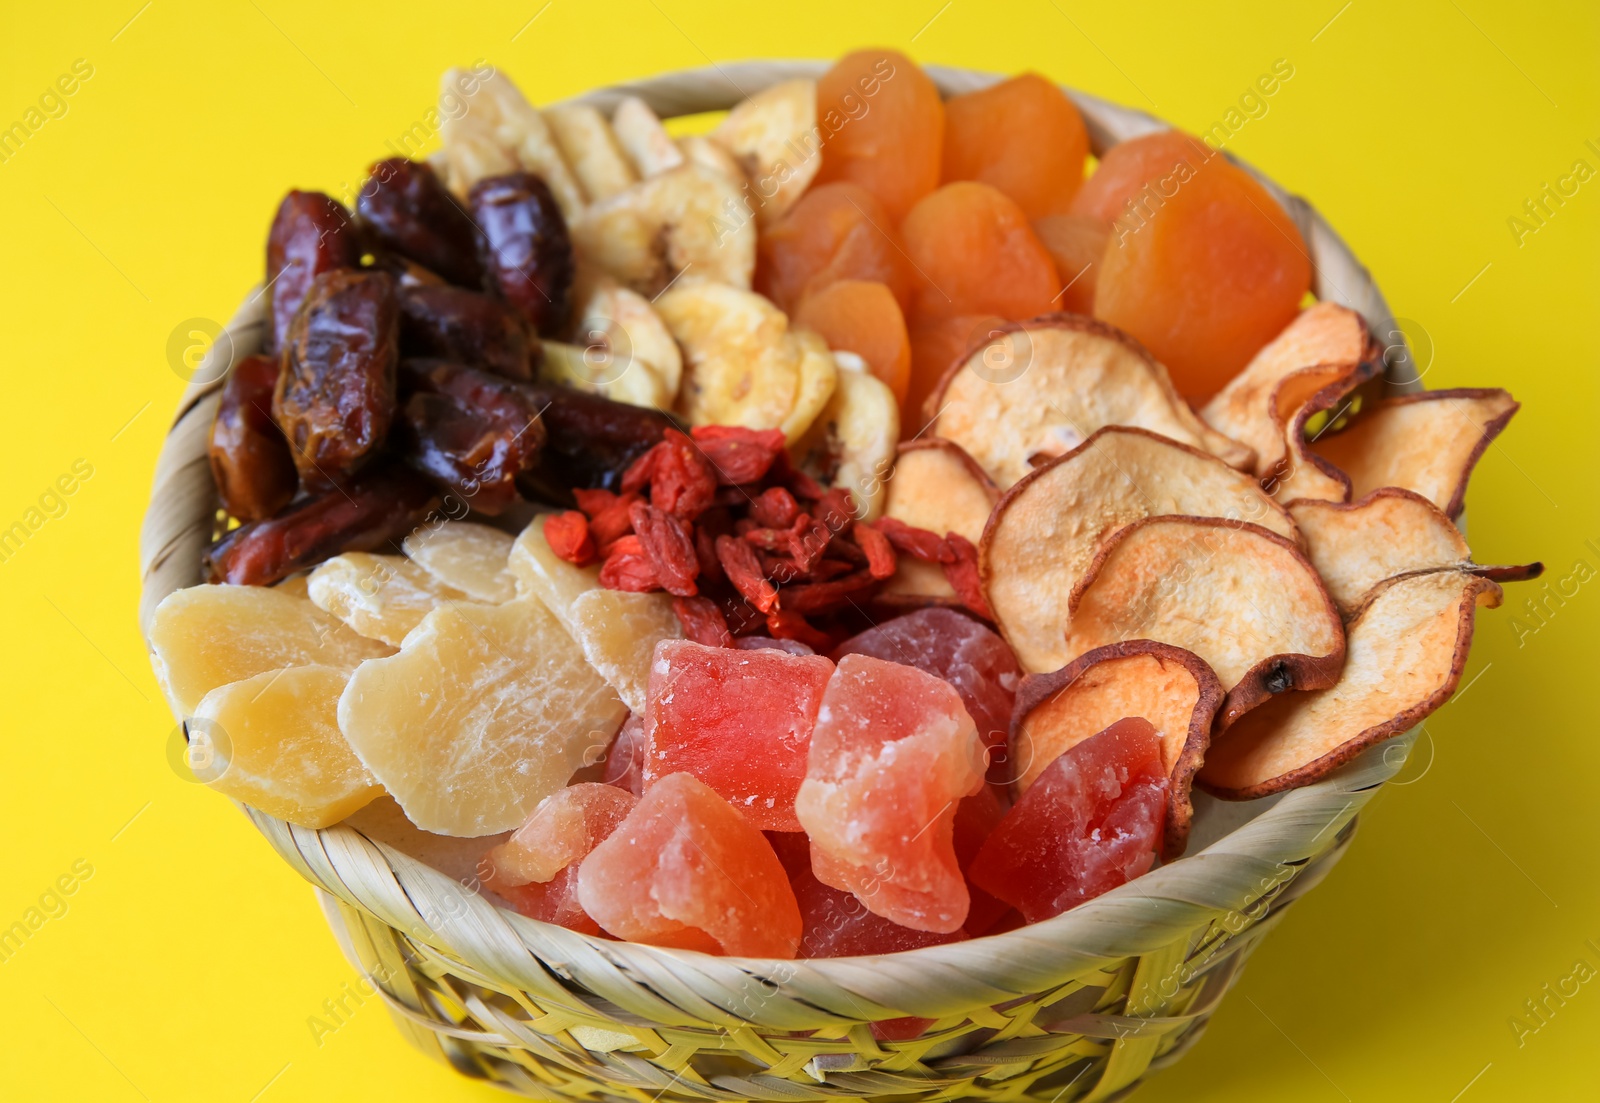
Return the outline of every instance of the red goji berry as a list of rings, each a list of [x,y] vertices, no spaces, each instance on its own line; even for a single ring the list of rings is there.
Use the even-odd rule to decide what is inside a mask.
[[[598,558],[595,544],[590,534],[588,521],[582,512],[566,511],[562,513],[546,515],[543,526],[543,533],[553,552],[562,559],[579,566],[586,566]]]
[[[596,489],[574,488],[573,493],[579,509],[592,519],[606,508],[617,501],[618,495],[610,490],[602,489]]]
[[[834,643],[833,638],[815,628],[799,614],[789,610],[778,610],[766,615],[767,632],[772,638],[795,640],[808,646],[818,653],[827,654],[832,650]]]
[[[600,570],[599,579],[602,586],[611,589],[632,592],[650,592],[661,588],[650,559],[638,537],[630,534],[619,537],[612,546]]]
[[[787,586],[781,593],[782,608],[804,615],[836,610],[850,603],[852,599],[877,586],[880,580],[874,579],[868,571],[863,570],[829,581]]]
[[[672,604],[673,610],[683,627],[686,638],[703,645],[717,647],[732,647],[732,635],[721,609],[708,598],[696,596],[692,597],[674,597]]]
[[[774,528],[786,528],[793,524],[800,511],[800,506],[794,497],[786,488],[774,487],[761,492],[749,505],[749,515],[763,526]]]
[[[776,429],[756,430],[733,426],[704,425],[691,428],[692,439],[699,445],[704,456],[716,473],[717,480],[722,486],[756,482],[767,474],[777,456],[783,454],[785,442],[782,432]]]
[[[811,512],[823,522],[831,532],[837,533],[852,523],[857,517],[857,509],[852,496],[846,488],[828,488],[817,501]]]
[[[994,615],[987,602],[981,580],[977,549],[968,539],[958,533],[950,532],[946,539],[954,554],[951,561],[942,564],[945,576],[964,605],[973,612],[988,620],[994,620]]]
[[[651,478],[651,501],[654,506],[684,520],[692,520],[715,502],[718,474],[692,438],[672,429],[666,429],[661,443],[656,446],[657,454]]]
[[[853,531],[857,543],[866,556],[869,572],[874,579],[887,579],[895,573],[896,559],[894,548],[886,536],[866,522],[857,522]]]
[[[725,577],[716,553],[715,542],[717,534],[704,525],[697,525],[694,530],[695,548],[701,580],[712,583],[720,581]]]
[[[634,530],[663,589],[679,597],[689,597],[697,594],[696,576],[700,573],[692,532],[686,522],[648,503],[637,501],[631,506],[630,515]]]
[[[819,519],[802,512],[795,520],[789,532],[790,554],[803,571],[809,573],[812,568],[822,557],[833,537],[833,531]]]
[[[954,554],[947,540],[928,530],[916,528],[892,517],[881,517],[875,524],[881,533],[887,537],[896,550],[927,562],[947,563],[953,560]]]
[[[666,449],[665,440],[656,444],[632,463],[624,472],[621,483],[621,489],[624,494],[638,492],[653,479],[656,464],[661,454]]]
[[[735,589],[762,613],[770,613],[777,603],[778,595],[771,583],[764,577],[759,560],[754,549],[742,540],[724,535],[717,538],[716,549],[721,566]]]
[[[620,537],[632,531],[631,506],[641,499],[638,493],[628,493],[620,496],[613,496],[613,500],[590,517],[589,527],[600,553],[606,555],[610,546]]]
[[[736,591],[728,590],[715,597],[724,615],[731,630],[736,637],[749,634],[765,627],[765,616]]]

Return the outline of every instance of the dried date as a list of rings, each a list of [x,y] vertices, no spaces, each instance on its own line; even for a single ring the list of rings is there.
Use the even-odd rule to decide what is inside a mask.
[[[280,204],[270,228],[267,247],[265,291],[269,326],[262,344],[263,353],[272,354],[283,347],[292,321],[317,275],[334,269],[358,267],[362,250],[349,212],[341,203],[320,192],[290,191]]]
[[[445,284],[408,286],[400,291],[400,343],[402,356],[441,358],[476,367],[517,381],[531,381],[539,350],[538,342],[532,341],[520,316],[496,297]]]
[[[505,299],[539,335],[549,337],[558,334],[568,320],[574,271],[574,256],[566,224],[548,186],[538,177],[524,171],[480,180],[468,194],[472,217],[480,232],[477,243],[485,287]]]
[[[623,474],[633,462],[661,441],[666,430],[675,427],[671,418],[659,411],[626,404],[553,384],[532,384],[527,389],[534,398],[547,432],[545,448],[539,463],[522,481],[527,496],[562,504],[571,503],[573,488],[619,489]]]
[[[402,158],[393,158],[375,163],[357,199],[357,209],[375,247],[405,256],[458,286],[478,287],[484,278],[475,240],[478,234],[472,219],[445,187],[429,164]]]
[[[279,373],[279,361],[269,356],[250,356],[236,364],[223,389],[208,441],[208,458],[222,506],[232,516],[244,522],[260,520],[273,515],[290,502],[297,488],[298,477],[287,440],[272,418],[272,399]]]

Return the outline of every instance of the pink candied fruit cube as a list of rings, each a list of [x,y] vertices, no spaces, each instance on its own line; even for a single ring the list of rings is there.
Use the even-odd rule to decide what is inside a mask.
[[[1169,783],[1162,766],[1160,736],[1145,719],[1128,717],[1057,756],[987,838],[968,870],[972,883],[1018,909],[1029,923],[1049,918],[1148,872],[1160,847]]]
[[[578,898],[583,908],[607,932],[621,938],[658,945],[743,956],[793,958],[802,933],[802,918],[785,870],[765,836],[711,788],[689,774],[679,772],[657,779],[619,826],[582,861],[578,878]]]
[[[857,654],[843,656],[827,685],[813,732],[806,776],[796,800],[796,814],[811,840],[812,870],[820,882],[854,893],[871,912],[912,929],[950,934],[963,926],[970,898],[953,846],[953,824],[959,800],[978,792],[984,783],[984,758],[976,727],[951,684],[912,667]]]
[[[779,649],[747,650],[711,647],[688,641],[668,640],[656,645],[649,682],[643,780],[646,791],[664,777],[681,771],[692,774],[741,811],[757,829],[779,831],[800,831],[793,802],[805,775],[811,734],[823,691],[835,666],[830,659],[816,655],[794,655]]]
[[[602,779],[604,784],[617,787],[636,796],[643,792],[643,780],[642,775],[645,739],[645,721],[641,714],[630,712],[607,752]]]
[[[626,818],[638,799],[615,786],[583,782],[562,788],[543,800],[506,842],[492,849],[487,856],[491,873],[485,885],[512,904],[520,914],[591,934],[599,934],[599,927],[576,900],[576,879],[582,860]]]

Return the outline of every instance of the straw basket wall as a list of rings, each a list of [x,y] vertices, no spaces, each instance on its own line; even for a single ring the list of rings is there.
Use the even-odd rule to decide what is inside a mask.
[[[468,885],[346,824],[314,832],[244,809],[274,848],[315,887],[344,953],[385,1000],[401,1029],[419,1047],[463,1072],[534,1098],[651,1101],[983,1098],[1058,1102],[1119,1099],[1150,1070],[1172,1061],[1194,1042],[1256,941],[1341,857],[1364,802],[1402,766],[1412,741],[1409,734],[1372,750],[1318,784],[1248,806],[1223,806],[1202,797],[1191,855],[1056,918],[1008,934],[881,957],[790,962],[720,958],[592,938],[498,909]],[[141,545],[143,619],[171,591],[200,582],[200,554],[213,535],[217,504],[204,449],[227,360],[255,350],[262,325],[261,303],[252,295],[183,397],[159,460]],[[664,117],[721,109],[778,80],[821,74],[826,63],[754,61],[679,72],[581,97],[607,111],[625,94],[639,95]],[[1313,256],[1316,295],[1360,311],[1378,333],[1391,334],[1394,320],[1369,274],[1307,202],[1260,178],[1299,226]],[[1094,151],[1166,126],[1157,119],[1067,89],[1087,121]],[[985,87],[997,76],[936,66],[927,72],[946,95]],[[1390,364],[1391,386],[1417,387],[1402,344]],[[870,1023],[910,1017],[932,1020],[921,1029],[872,1030]]]

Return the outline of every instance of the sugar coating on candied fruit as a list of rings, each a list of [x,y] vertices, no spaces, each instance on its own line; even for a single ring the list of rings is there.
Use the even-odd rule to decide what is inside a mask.
[[[764,835],[716,792],[685,772],[657,780],[613,833],[590,852],[579,867],[578,898],[584,910],[609,933],[633,941],[742,956],[793,958],[803,930],[800,912],[782,864]]]
[[[579,594],[570,607],[571,629],[589,663],[615,690],[632,711],[645,711],[652,657],[659,641],[682,638],[682,626],[673,610],[672,596],[664,593],[635,593],[599,588]]]
[[[826,688],[813,732],[806,776],[795,802],[798,819],[811,839],[813,872],[822,882],[854,893],[871,912],[915,929],[947,934],[963,926],[970,899],[953,847],[953,824],[958,802],[983,786],[984,759],[977,729],[951,684],[912,667],[858,654],[843,656]]]
[[[189,725],[190,741],[203,740],[216,758],[201,780],[225,795],[295,824],[320,829],[340,821],[378,797],[383,791],[352,751],[337,726],[337,704],[351,673],[328,666],[307,665],[266,672],[212,690],[201,700]]]
[[[1056,757],[987,838],[968,871],[974,884],[1018,909],[1029,923],[1049,918],[1149,871],[1160,846],[1169,784],[1162,766],[1160,736],[1145,719],[1128,717]]]
[[[747,650],[711,647],[689,641],[667,641],[657,646],[650,674],[643,776],[646,792],[664,777],[681,772],[690,773],[742,812],[759,829],[779,831],[800,831],[794,808],[795,797],[806,774],[811,732],[834,665],[827,657],[795,655],[776,649]]]
[[[461,591],[480,603],[499,604],[517,596],[515,581],[507,564],[514,537],[491,526],[470,522],[450,521],[437,526],[420,528],[405,539],[403,549],[408,556],[441,583]]]
[[[620,699],[592,668],[552,614],[539,601],[525,597],[495,607],[463,602],[436,608],[411,632],[399,654],[361,665],[339,703],[339,725],[355,751],[418,827],[438,834],[475,837],[518,827],[539,802],[566,782],[575,771],[609,742],[626,714]]]
[[[156,675],[176,715],[190,717],[203,696],[213,689],[262,673],[294,666],[323,665],[349,670],[364,660],[391,654],[393,649],[379,641],[364,638],[299,594],[274,588],[225,585],[201,585],[174,592],[161,602],[154,614],[148,636]]]
[[[626,818],[638,801],[634,795],[608,784],[578,783],[559,789],[544,799],[519,829],[487,855],[491,873],[486,883],[524,915],[595,935],[599,926],[583,910],[577,899],[577,876],[582,860]]]
[[[440,582],[431,574],[403,556],[348,551],[319,565],[309,577],[308,594],[313,604],[337,617],[359,634],[397,647],[427,613],[443,602],[466,599],[464,592]]]

